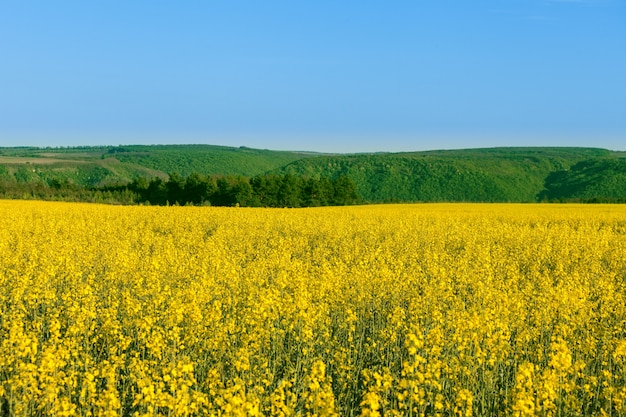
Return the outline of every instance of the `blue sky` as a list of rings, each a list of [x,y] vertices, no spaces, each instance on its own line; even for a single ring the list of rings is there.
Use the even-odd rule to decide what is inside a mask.
[[[626,151],[626,0],[585,0],[293,1],[63,1],[0,0],[0,146],[62,146],[116,144],[201,143],[262,148],[340,152],[395,151],[503,146],[593,146]]]

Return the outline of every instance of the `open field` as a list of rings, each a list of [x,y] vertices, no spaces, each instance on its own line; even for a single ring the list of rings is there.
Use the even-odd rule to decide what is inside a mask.
[[[267,209],[176,207],[127,207],[0,200],[0,415],[108,416],[263,415],[562,416],[585,415],[626,416],[626,210],[625,206],[432,204],[302,209]]]
[[[86,161],[78,160],[66,159],[62,159],[51,157],[24,157],[4,156],[0,156],[0,164],[12,165],[17,164],[49,165],[52,164],[69,164],[67,163],[77,164],[86,163]]]

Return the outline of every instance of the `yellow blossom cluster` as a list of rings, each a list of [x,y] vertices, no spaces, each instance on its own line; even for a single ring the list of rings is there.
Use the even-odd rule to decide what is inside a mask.
[[[626,207],[609,205],[515,205],[439,204],[277,209],[190,207],[121,207],[65,203],[0,201],[0,415],[13,416],[457,416],[626,416]]]

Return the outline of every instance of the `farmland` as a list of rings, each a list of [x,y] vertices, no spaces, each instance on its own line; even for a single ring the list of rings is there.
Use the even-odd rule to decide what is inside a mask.
[[[278,209],[249,208],[112,206],[45,202],[0,201],[0,415],[82,416],[293,415],[527,416],[626,415],[626,211],[622,205],[434,204]]]

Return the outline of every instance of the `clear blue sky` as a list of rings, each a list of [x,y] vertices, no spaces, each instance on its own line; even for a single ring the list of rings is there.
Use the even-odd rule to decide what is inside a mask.
[[[63,1],[0,0],[0,145],[62,146],[142,143],[202,143],[275,149],[347,152],[542,145],[589,146],[626,150],[626,0],[545,0],[371,1],[367,0],[255,1],[116,1]]]

